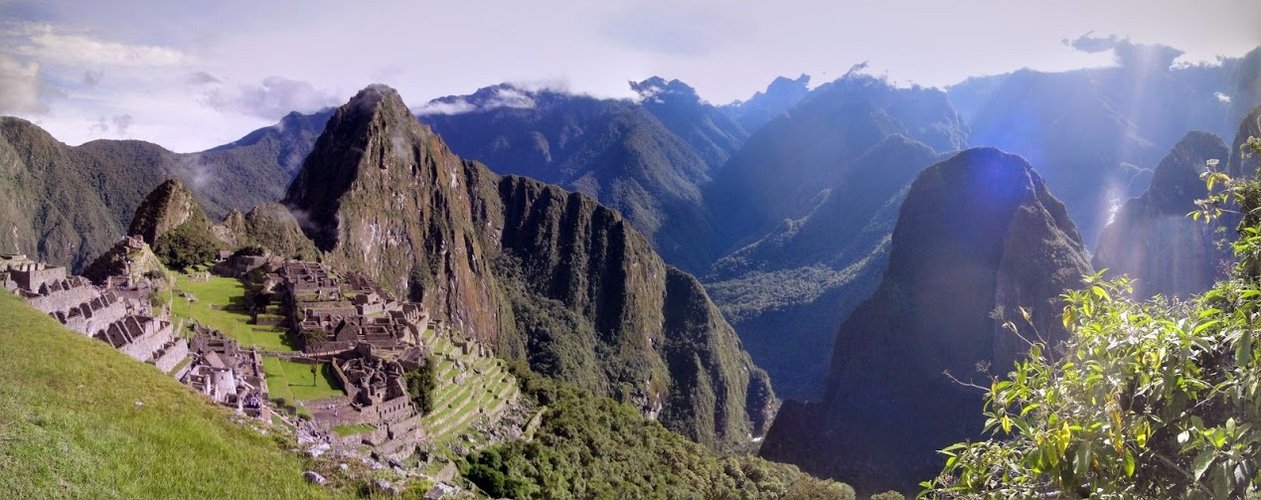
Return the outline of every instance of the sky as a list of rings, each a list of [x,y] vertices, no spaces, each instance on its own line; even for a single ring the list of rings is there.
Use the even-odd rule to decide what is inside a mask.
[[[0,0],[0,113],[29,119],[72,146],[97,138],[150,140],[178,152],[197,151],[232,141],[257,128],[271,125],[290,111],[308,112],[340,104],[370,82],[393,85],[414,109],[439,96],[464,94],[504,81],[606,97],[633,97],[628,82],[656,75],[685,81],[713,104],[747,98],[779,75],[811,74],[815,85],[837,78],[853,65],[868,62],[870,72],[904,85],[947,86],[971,76],[1005,73],[1022,68],[1053,71],[1113,64],[1111,53],[1077,50],[1065,42],[1086,34],[1173,46],[1185,52],[1179,62],[1213,62],[1220,56],[1238,57],[1261,44],[1261,0],[1126,0],[1104,1],[945,0],[743,1],[655,0],[599,1],[581,0],[368,2],[232,0],[211,2]]]

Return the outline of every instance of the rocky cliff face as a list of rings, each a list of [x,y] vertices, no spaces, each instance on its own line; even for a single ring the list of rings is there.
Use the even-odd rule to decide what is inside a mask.
[[[221,225],[226,239],[234,247],[257,246],[268,250],[277,255],[288,258],[296,258],[304,260],[316,260],[320,254],[310,239],[306,237],[297,221],[285,206],[277,203],[267,203],[254,208],[244,214],[235,210],[229,213]]]
[[[1187,214],[1196,209],[1195,200],[1204,199],[1208,194],[1200,174],[1207,170],[1206,161],[1210,159],[1225,160],[1229,153],[1221,138],[1206,132],[1190,132],[1180,141],[1159,164],[1154,172],[1149,189],[1142,196],[1127,201],[1117,212],[1114,219],[1101,233],[1093,258],[1094,268],[1108,269],[1111,275],[1126,274],[1135,279],[1135,295],[1144,298],[1159,294],[1169,297],[1185,297],[1205,291],[1229,269],[1230,254],[1228,248],[1218,248],[1215,242],[1229,238],[1230,233],[1218,229],[1234,229],[1220,223],[1210,224],[1190,219]]]
[[[627,100],[599,99],[549,90],[527,91],[506,84],[480,89],[472,95],[437,98],[421,109],[420,121],[432,126],[459,156],[485,163],[497,173],[526,176],[585,194],[622,213],[672,264],[696,271],[710,263],[707,243],[709,227],[699,186],[709,181],[709,172],[713,167],[730,153],[731,141],[742,140],[741,130],[730,133],[704,119],[717,110],[702,107],[697,101],[691,109],[663,102],[654,105],[658,113],[705,150],[704,154],[665,125],[645,107]]]
[[[190,221],[209,227],[211,223],[192,192],[179,179],[170,179],[157,186],[138,206],[128,229],[128,235],[140,236],[147,244],[152,245],[163,235]]]
[[[1060,342],[1067,334],[1059,322],[1059,294],[1091,270],[1081,239],[1063,206],[1048,191],[1041,177],[1021,158],[993,149],[969,149],[924,171],[915,179],[903,204],[893,234],[888,265],[878,288],[840,327],[823,399],[815,403],[788,402],[781,410],[761,451],[768,458],[796,463],[812,473],[843,479],[865,493],[890,488],[913,490],[917,482],[938,472],[941,460],[934,450],[981,433],[980,393],[950,379],[987,383],[989,374],[1006,373],[1015,359],[1026,354],[1028,346],[1001,326],[1004,320],[1014,321],[1024,335]],[[1019,307],[1030,310],[1030,322],[1023,320]]]
[[[532,368],[637,404],[647,413],[658,415],[664,424],[700,442],[721,448],[738,448],[764,426],[775,406],[766,374],[752,364],[735,335],[694,279],[664,264],[645,239],[621,215],[588,197],[524,178],[496,175],[481,164],[460,160],[431,129],[417,122],[392,88],[369,86],[335,112],[284,201],[331,265],[363,272],[396,292],[408,294],[464,330],[496,344],[502,354],[527,360]]]

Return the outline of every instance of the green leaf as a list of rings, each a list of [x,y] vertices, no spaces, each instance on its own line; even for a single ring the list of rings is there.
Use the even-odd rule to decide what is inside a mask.
[[[1077,478],[1080,479],[1088,472],[1090,463],[1091,447],[1091,442],[1085,442],[1078,447],[1074,461],[1074,473]]]
[[[1235,358],[1237,365],[1241,367],[1245,367],[1251,363],[1253,347],[1252,344],[1252,332],[1249,330],[1243,332],[1236,347]]]
[[[1211,465],[1213,462],[1216,454],[1215,450],[1205,450],[1196,457],[1193,462],[1193,481],[1198,482]]]
[[[1126,450],[1124,456],[1124,466],[1126,475],[1132,477],[1135,472],[1135,460],[1130,450]]]

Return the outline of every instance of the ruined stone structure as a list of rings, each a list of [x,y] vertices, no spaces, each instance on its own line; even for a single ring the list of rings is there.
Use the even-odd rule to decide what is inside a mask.
[[[270,408],[267,403],[268,391],[261,356],[256,350],[243,351],[237,342],[221,332],[194,324],[194,334],[188,348],[193,359],[181,378],[182,382],[207,396],[216,403],[235,408],[250,416],[266,420],[271,418]]]
[[[354,276],[347,278],[338,277],[322,264],[302,261],[288,261],[276,273],[283,281],[283,294],[292,328],[302,340],[304,353],[332,353],[348,351],[361,342],[379,348],[393,349],[417,343],[421,332],[428,327],[429,315],[420,304],[396,301],[364,279]]]
[[[170,321],[150,314],[147,294],[124,283],[107,280],[105,287],[97,287],[81,276],[68,276],[64,267],[48,266],[28,259],[21,255],[9,254],[0,256],[0,280],[7,289],[23,297],[34,308],[47,314],[72,330],[105,342],[132,358],[153,364],[164,372],[169,372],[183,360],[187,352],[186,340],[175,338]]]
[[[422,435],[421,416],[413,404],[406,390],[404,366],[399,361],[388,360],[373,354],[372,345],[364,343],[334,361],[333,366],[335,374],[351,401],[351,407],[358,411],[357,422],[375,425],[377,430],[364,436],[363,441],[386,455],[411,453],[407,446],[416,444]]]

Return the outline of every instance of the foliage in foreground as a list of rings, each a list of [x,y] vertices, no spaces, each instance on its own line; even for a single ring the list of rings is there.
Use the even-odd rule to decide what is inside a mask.
[[[813,498],[853,499],[855,494],[848,485],[816,479],[791,466],[744,455],[722,457],[642,416],[632,408],[605,397],[598,397],[585,390],[529,372],[527,368],[513,367],[524,394],[547,409],[533,440],[512,441],[469,456],[461,472],[493,497],[528,498]]]
[[[1006,379],[992,382],[984,411],[992,440],[957,444],[942,451],[948,458],[939,478],[925,483],[924,497],[941,498],[982,496],[1004,498],[1062,497],[1073,498],[1238,498],[1255,495],[1261,484],[1261,340],[1257,324],[1261,317],[1261,221],[1261,181],[1237,181],[1212,170],[1204,176],[1211,191],[1216,182],[1225,187],[1203,203],[1195,218],[1217,218],[1239,206],[1240,236],[1233,249],[1239,262],[1231,277],[1188,303],[1158,299],[1140,303],[1127,297],[1132,290],[1129,280],[1103,281],[1100,273],[1086,278],[1084,289],[1065,294],[1064,324],[1073,334],[1060,353],[1041,343],[1031,342],[1029,359],[1018,363]],[[1261,152],[1261,143],[1253,137],[1247,147]]]

